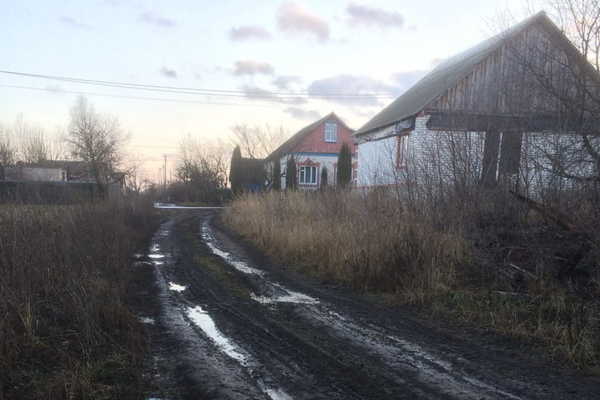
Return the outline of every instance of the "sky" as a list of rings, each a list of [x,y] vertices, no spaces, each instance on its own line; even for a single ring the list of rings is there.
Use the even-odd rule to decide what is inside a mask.
[[[79,93],[84,93],[97,111],[119,118],[122,129],[128,133],[127,154],[141,162],[144,176],[157,180],[163,154],[167,154],[172,171],[182,138],[188,134],[202,142],[230,141],[232,127],[239,124],[282,127],[291,134],[322,116],[334,111],[352,128],[357,129],[442,60],[476,44],[493,34],[492,21],[507,10],[517,15],[523,8],[523,0],[456,0],[452,1],[364,0],[291,1],[283,0],[168,0],[156,1],[126,0],[62,0],[4,1],[0,23],[0,113],[0,123],[10,125],[20,114],[27,121],[51,131],[68,126],[69,112]],[[11,74],[6,72],[208,90],[183,93],[100,86]]]

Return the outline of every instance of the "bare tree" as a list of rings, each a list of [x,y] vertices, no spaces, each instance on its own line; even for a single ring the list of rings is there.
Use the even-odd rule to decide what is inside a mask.
[[[88,102],[85,97],[79,97],[71,111],[71,118],[66,139],[73,157],[84,161],[89,164],[90,172],[97,183],[103,187],[110,181],[110,177],[121,160],[121,152],[125,137],[116,118],[98,114]]]
[[[276,128],[266,125],[263,127],[257,125],[252,127],[245,124],[238,124],[231,128],[233,135],[232,141],[235,146],[239,146],[243,155],[249,158],[264,158],[273,152],[289,135],[287,131],[282,127]]]
[[[16,161],[17,151],[11,138],[10,131],[9,129],[1,125],[0,126],[0,166],[5,166],[14,164]]]

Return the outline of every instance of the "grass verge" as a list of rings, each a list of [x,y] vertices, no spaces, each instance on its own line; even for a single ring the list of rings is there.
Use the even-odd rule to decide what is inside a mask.
[[[25,206],[9,205],[0,207],[0,347],[0,399],[94,399],[139,398],[144,347],[143,327],[129,310],[126,303],[128,284],[132,278],[130,265],[132,253],[140,248],[157,225],[150,201],[127,201],[69,206]]]

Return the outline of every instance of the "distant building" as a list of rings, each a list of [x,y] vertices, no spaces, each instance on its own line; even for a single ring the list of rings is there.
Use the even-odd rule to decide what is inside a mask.
[[[356,177],[356,153],[352,136],[353,132],[336,114],[332,113],[317,121],[316,121],[300,130],[278,148],[265,159],[267,174],[271,177],[274,165],[277,161],[280,165],[281,177],[281,188],[285,189],[286,164],[289,158],[293,157],[296,163],[298,188],[305,190],[314,190],[321,186],[321,173],[323,169],[327,168],[329,186],[335,184],[337,172],[337,158],[343,143],[347,143],[353,155],[353,177]]]
[[[121,172],[112,172],[102,185],[98,184],[88,163],[80,161],[60,160],[49,160],[36,163],[27,163],[19,162],[13,166],[0,166],[0,202],[20,202],[46,204],[53,203],[68,203],[92,200],[107,197],[112,197],[120,195],[124,189],[125,174]]]
[[[14,166],[4,167],[4,180],[8,181],[23,182],[67,182],[96,183],[92,175],[88,164],[81,161],[57,160],[48,160],[36,163],[25,163],[19,162]]]
[[[434,173],[425,169],[427,162],[432,159],[451,166],[455,161],[464,162],[482,182],[491,185],[504,178],[517,179],[524,160],[536,160],[532,168],[552,169],[540,152],[550,135],[563,135],[558,140],[564,140],[576,125],[598,126],[597,121],[589,120],[582,124],[577,117],[584,114],[581,108],[573,112],[561,96],[581,97],[577,90],[584,92],[577,82],[590,82],[589,90],[597,90],[600,76],[563,33],[545,14],[541,12],[468,50],[444,61],[407,91],[371,119],[355,133],[358,150],[358,187],[370,187],[401,183],[411,169]],[[451,145],[468,149],[459,156]]]

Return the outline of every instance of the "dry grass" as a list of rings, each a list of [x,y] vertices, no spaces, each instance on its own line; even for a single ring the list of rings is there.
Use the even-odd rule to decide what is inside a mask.
[[[260,196],[248,195],[235,201],[224,217],[226,222],[248,238],[253,238],[260,247],[276,258],[308,267],[310,271],[326,278],[344,282],[361,291],[377,291],[394,293],[411,301],[423,300],[425,296],[446,291],[455,285],[457,266],[469,263],[469,245],[454,227],[439,228],[396,206],[393,199],[376,195],[366,198],[355,196],[349,193],[332,191],[324,193],[291,192],[287,193],[269,193]]]
[[[347,284],[358,290],[393,295],[396,301],[417,304],[437,318],[451,317],[466,323],[541,344],[553,355],[568,359],[575,365],[582,367],[596,367],[600,358],[599,312],[597,287],[587,286],[585,291],[559,281],[550,273],[553,252],[564,242],[563,234],[550,235],[544,221],[534,217],[519,204],[499,193],[492,193],[476,199],[458,200],[448,197],[443,201],[416,204],[403,202],[393,194],[376,191],[365,195],[349,192],[291,192],[241,196],[224,215],[225,222],[280,262],[302,266],[310,273]],[[538,279],[530,282],[507,278],[501,266],[519,255],[521,263],[538,275]],[[548,242],[548,237],[558,236],[558,242]]]
[[[69,206],[0,206],[0,347],[0,399],[20,398],[71,399],[136,398],[139,390],[140,366],[143,349],[142,328],[135,317],[127,308],[125,298],[130,275],[131,254],[155,227],[150,203],[134,202]]]

